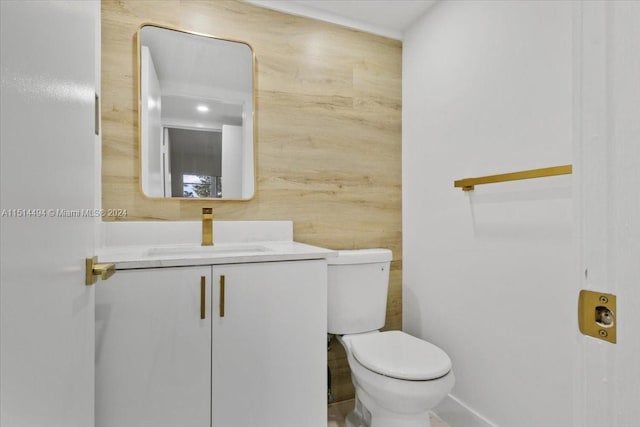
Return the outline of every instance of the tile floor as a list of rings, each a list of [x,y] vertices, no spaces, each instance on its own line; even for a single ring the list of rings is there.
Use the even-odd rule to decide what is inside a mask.
[[[346,401],[334,403],[329,405],[328,410],[328,427],[345,427],[344,420],[349,411],[353,409],[354,404],[354,400],[352,399]],[[434,415],[432,413],[431,418],[431,427],[449,427],[448,425]]]

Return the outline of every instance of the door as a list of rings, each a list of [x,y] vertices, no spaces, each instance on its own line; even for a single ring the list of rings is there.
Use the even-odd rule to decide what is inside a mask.
[[[90,215],[69,217],[65,214],[78,210],[91,211],[95,206],[96,173],[94,155],[99,146],[95,135],[96,49],[99,20],[99,2],[55,1],[4,1],[0,2],[0,58],[1,68],[0,99],[0,187],[1,269],[0,300],[0,424],[4,427],[85,427],[93,425],[94,365],[93,354],[94,332],[94,288],[85,285],[85,258],[93,255],[96,218]]]
[[[326,396],[326,353],[326,262],[322,260],[301,261],[218,265],[213,266],[213,278],[212,409],[212,426],[217,427],[327,427]]]
[[[118,271],[105,285],[96,289],[96,427],[210,427],[211,385],[211,266],[201,267],[163,268]]]
[[[574,182],[576,198],[576,217],[580,263],[576,272],[578,289],[587,289],[617,295],[617,308],[614,319],[617,326],[617,343],[613,344],[577,334],[574,401],[575,427],[623,427],[639,425],[640,416],[640,263],[640,136],[640,2],[576,2],[574,6],[576,29],[575,81],[576,99]]]

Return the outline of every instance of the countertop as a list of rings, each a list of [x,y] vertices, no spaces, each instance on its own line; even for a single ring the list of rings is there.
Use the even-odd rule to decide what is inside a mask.
[[[98,260],[102,263],[114,263],[117,270],[170,267],[265,262],[300,260],[323,259],[338,256],[336,251],[292,241],[256,241],[258,242],[235,243],[222,243],[211,246],[204,246],[189,244],[140,246],[105,247],[98,251]]]

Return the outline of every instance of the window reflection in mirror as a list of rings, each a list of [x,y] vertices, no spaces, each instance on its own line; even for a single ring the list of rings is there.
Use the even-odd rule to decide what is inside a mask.
[[[145,24],[138,33],[140,69],[139,74],[141,183],[144,194],[150,197],[240,199],[249,200],[254,194],[254,84],[254,59],[252,49],[245,43],[214,38]]]

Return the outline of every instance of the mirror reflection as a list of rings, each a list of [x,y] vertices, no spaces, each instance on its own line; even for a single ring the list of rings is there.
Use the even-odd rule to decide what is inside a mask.
[[[250,199],[254,192],[254,139],[253,118],[254,98],[253,94],[254,56],[250,47],[244,43],[194,34],[145,24],[138,32],[139,57],[139,84],[141,183],[144,194],[150,197],[206,198],[229,199]]]

